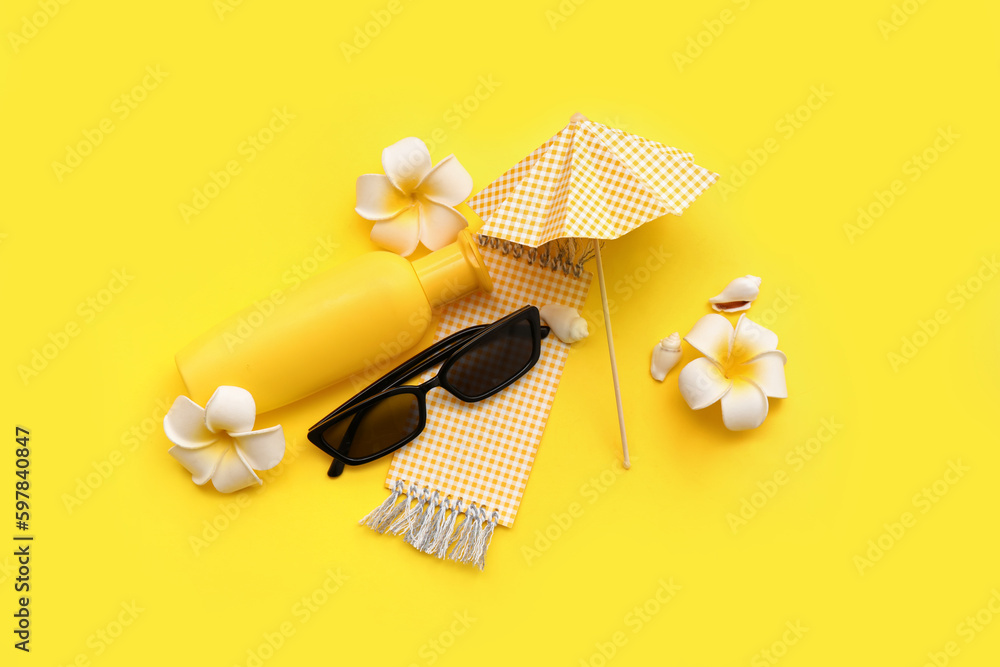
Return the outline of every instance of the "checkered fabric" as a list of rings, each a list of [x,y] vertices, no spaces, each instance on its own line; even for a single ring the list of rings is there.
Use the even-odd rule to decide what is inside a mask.
[[[427,395],[427,424],[419,437],[393,456],[386,481],[387,488],[394,488],[396,481],[440,492],[442,497],[482,506],[490,516],[494,510],[499,514],[499,525],[510,527],[513,523],[553,401],[569,347],[551,335],[542,341],[540,360],[526,375],[498,394],[482,402],[466,404],[440,389]],[[579,277],[528,263],[498,249],[485,247],[482,252],[494,284],[494,292],[466,297],[442,310],[436,329],[436,340],[476,324],[490,323],[526,305],[562,304],[582,310],[592,277],[586,273]],[[436,373],[435,369],[425,375],[424,380]]]
[[[615,239],[648,221],[667,214],[680,215],[701,193],[715,182],[719,176],[695,164],[691,154],[588,120],[574,120],[565,128],[472,198],[467,204],[486,222],[481,233],[534,247],[562,237]]]

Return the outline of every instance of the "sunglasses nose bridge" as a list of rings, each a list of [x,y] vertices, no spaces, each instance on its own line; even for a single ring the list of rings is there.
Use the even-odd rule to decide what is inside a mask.
[[[435,374],[435,376],[427,381],[417,386],[417,388],[422,391],[422,393],[426,395],[429,391],[437,387],[441,386],[441,378],[440,374]]]

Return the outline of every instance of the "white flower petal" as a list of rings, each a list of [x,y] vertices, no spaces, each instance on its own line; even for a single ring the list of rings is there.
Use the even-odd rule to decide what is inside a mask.
[[[286,445],[285,437],[281,425],[268,428],[244,433],[230,433],[248,464],[255,470],[267,470],[277,465],[283,457]]]
[[[192,474],[192,481],[198,485],[203,485],[210,479],[217,469],[222,458],[231,447],[229,442],[218,441],[209,446],[196,449],[190,449],[179,446],[173,447],[167,452],[172,456]]]
[[[736,326],[729,358],[732,364],[741,364],[749,361],[766,351],[773,351],[777,349],[778,341],[777,335],[768,329],[755,323],[743,314],[739,319]]]
[[[410,255],[417,248],[420,238],[419,216],[417,204],[392,219],[375,222],[371,232],[371,239],[380,246],[405,257]]]
[[[364,174],[357,179],[356,188],[356,212],[362,217],[373,221],[384,220],[394,217],[414,204],[412,197],[403,193],[396,188],[387,177],[381,174]]]
[[[173,443],[181,448],[190,449],[205,447],[216,441],[217,437],[205,426],[205,410],[185,396],[178,396],[163,419],[163,427],[167,438]]]
[[[775,350],[763,352],[753,359],[738,366],[733,370],[737,376],[750,380],[764,391],[766,396],[778,398],[787,398],[787,390],[784,370],[784,366],[787,360],[783,352]]]
[[[423,141],[415,137],[409,137],[401,140],[384,149],[382,155],[382,163],[385,173],[395,187],[405,194],[410,194],[431,170],[431,158],[428,150]]]
[[[700,357],[686,365],[681,371],[678,378],[679,390],[691,409],[698,410],[710,406],[725,396],[734,382],[726,377],[719,366],[710,359],[705,357]]]
[[[453,242],[457,239],[459,232],[468,226],[467,221],[463,215],[452,207],[424,198],[420,198],[417,205],[420,217],[420,240],[424,246],[431,250],[437,250]]]
[[[729,357],[730,344],[734,330],[732,326],[724,316],[713,313],[704,316],[697,321],[684,339],[704,355],[720,364],[724,364]]]
[[[432,168],[416,188],[419,193],[440,203],[450,206],[455,206],[465,201],[472,192],[473,180],[471,176],[454,155],[449,155]]]
[[[248,463],[244,458],[237,447],[231,447],[227,451],[220,462],[212,479],[213,484],[217,490],[223,493],[230,493],[252,485],[262,483]]]
[[[255,403],[251,394],[243,388],[231,386],[219,386],[206,404],[205,413],[205,423],[210,431],[245,432],[251,430],[255,421],[256,409]]]
[[[768,414],[768,401],[763,391],[753,383],[738,377],[727,394],[723,396],[721,404],[724,424],[729,429],[735,431],[746,430],[756,428],[762,424]]]

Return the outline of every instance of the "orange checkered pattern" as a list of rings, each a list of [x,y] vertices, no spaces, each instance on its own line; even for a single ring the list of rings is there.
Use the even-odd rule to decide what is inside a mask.
[[[719,175],[694,164],[692,154],[587,120],[574,120],[565,128],[471,199],[467,204],[486,222],[481,233],[530,246],[537,246],[558,238],[615,239],[650,220],[668,214],[679,215],[706,189],[718,179]]]
[[[527,374],[495,396],[474,404],[464,403],[443,390],[432,391],[427,397],[427,424],[420,436],[393,456],[386,482],[387,488],[393,488],[397,480],[442,493],[441,497],[482,506],[489,517],[496,510],[500,525],[510,527],[513,523],[553,401],[569,347],[550,334],[542,343],[540,360]],[[526,305],[560,304],[582,309],[592,279],[588,272],[579,277],[528,263],[487,246],[482,252],[494,284],[494,292],[466,297],[442,310],[436,330],[436,340],[476,324],[490,323]],[[436,373],[434,368],[424,379]]]

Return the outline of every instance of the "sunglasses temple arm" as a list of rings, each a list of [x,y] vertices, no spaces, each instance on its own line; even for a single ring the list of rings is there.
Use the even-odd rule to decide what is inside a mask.
[[[494,325],[477,325],[455,333],[439,341],[405,362],[375,382],[341,407],[334,414],[340,413],[368,398],[397,385],[439,364],[452,353],[454,349]],[[546,325],[540,325],[540,339],[546,339],[552,329]]]
[[[439,341],[394,369],[365,389],[343,406],[338,412],[351,407],[371,396],[393,387],[429,369],[441,362],[458,344],[480,332],[487,325],[479,325],[459,332]]]
[[[441,362],[455,347],[478,334],[492,325],[477,325],[455,333],[433,344],[414,357],[408,360],[374,382],[327,417],[327,419],[341,413],[366,399],[407,380],[429,369]],[[545,340],[551,331],[550,327],[540,324],[540,338]]]
[[[329,468],[328,472],[328,476],[334,478],[339,477],[343,473],[345,466],[343,462],[338,459],[334,458]]]
[[[324,423],[357,405],[363,401],[388,389],[398,385],[440,363],[461,343],[476,335],[490,325],[476,325],[453,334],[435,343],[374,382],[312,427],[317,428]]]

